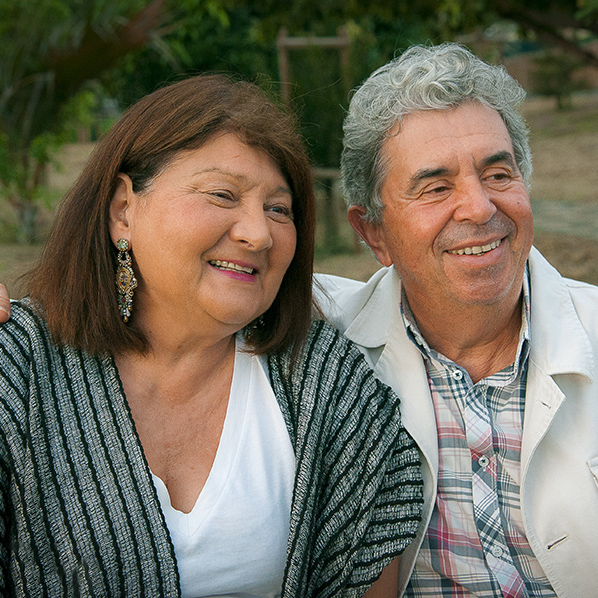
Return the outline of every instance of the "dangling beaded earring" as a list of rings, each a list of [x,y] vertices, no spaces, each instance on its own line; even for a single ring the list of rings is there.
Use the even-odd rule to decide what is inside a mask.
[[[263,314],[256,319],[247,326],[245,332],[245,337],[247,341],[251,342],[255,341],[255,338],[260,331],[265,327],[265,322]]]
[[[118,266],[116,274],[116,284],[118,291],[118,303],[120,314],[125,324],[131,315],[132,309],[133,290],[137,287],[137,283],[132,266],[132,260],[129,251],[129,244],[128,240],[120,238],[117,242],[117,247],[119,251],[118,258]]]

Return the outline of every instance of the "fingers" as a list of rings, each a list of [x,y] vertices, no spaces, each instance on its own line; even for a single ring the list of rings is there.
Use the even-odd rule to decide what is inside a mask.
[[[9,298],[8,291],[6,287],[0,283],[0,323],[5,322],[9,319],[10,315],[10,303]]]

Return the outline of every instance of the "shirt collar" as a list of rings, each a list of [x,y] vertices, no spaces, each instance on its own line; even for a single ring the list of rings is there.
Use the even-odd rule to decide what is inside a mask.
[[[521,318],[522,322],[520,331],[518,347],[514,364],[514,378],[525,368],[530,350],[530,292],[529,267],[526,265],[525,271],[523,279],[522,292],[523,297]],[[453,362],[430,347],[418,328],[416,321],[406,296],[404,288],[401,291],[400,309],[401,317],[409,338],[422,354],[426,360],[433,359],[445,364],[455,366]]]

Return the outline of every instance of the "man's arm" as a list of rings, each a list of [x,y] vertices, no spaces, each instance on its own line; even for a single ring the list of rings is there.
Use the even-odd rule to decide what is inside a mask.
[[[10,315],[10,303],[9,299],[8,292],[5,286],[0,283],[0,323],[5,322],[9,319]]]

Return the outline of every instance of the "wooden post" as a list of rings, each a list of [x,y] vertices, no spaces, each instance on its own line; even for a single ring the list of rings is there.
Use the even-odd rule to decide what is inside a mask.
[[[286,28],[281,28],[277,37],[277,50],[278,56],[281,91],[282,98],[287,108],[290,108],[291,103],[290,90],[290,78],[287,39],[288,40]]]
[[[337,37],[289,37],[286,28],[281,28],[277,37],[277,46],[280,80],[282,98],[287,108],[291,109],[291,90],[289,60],[289,49],[303,49],[313,47],[338,49],[340,54],[341,74],[344,93],[348,93],[351,85],[349,68],[350,64],[350,39],[346,27],[342,27],[337,30]],[[323,184],[325,197],[323,208],[323,225],[326,237],[333,251],[337,250],[340,244],[339,227],[337,217],[339,210],[336,205],[337,199],[334,190],[334,184],[340,177],[339,169],[321,168],[314,167],[313,171],[314,177]],[[356,234],[354,234],[354,249],[357,253],[361,247]]]
[[[338,29],[338,36],[334,37],[289,37],[286,28],[280,28],[277,38],[277,48],[281,90],[281,94],[286,105],[290,107],[290,76],[288,50],[293,49],[303,49],[311,47],[332,48],[338,48],[340,53],[341,61],[342,78],[345,91],[349,91],[350,84],[349,79],[349,57],[350,41],[347,30],[344,26]]]

